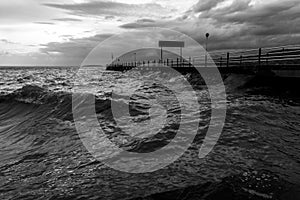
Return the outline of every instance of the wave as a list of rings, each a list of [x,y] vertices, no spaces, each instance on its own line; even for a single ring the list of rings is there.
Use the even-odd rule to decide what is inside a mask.
[[[74,121],[72,109],[72,94],[69,92],[56,92],[34,85],[27,85],[9,94],[4,94],[0,95],[0,139],[7,141],[1,145],[1,149],[10,149],[10,151],[1,150],[0,152],[1,166],[11,162],[11,159],[19,159],[24,160],[23,157],[34,156],[39,153],[55,151],[72,151],[77,148],[82,148],[82,144],[77,133],[74,125]],[[108,109],[108,101],[96,98],[96,108],[100,111]],[[61,140],[63,141],[58,147],[56,143]]]
[[[63,100],[67,100],[67,99],[72,96],[66,92],[53,92],[44,88],[40,87],[36,85],[27,85],[25,86],[12,92],[12,93],[0,96],[0,102],[7,102],[12,101],[29,104],[34,104],[38,105],[47,104],[54,104],[62,101]]]
[[[0,96],[0,101],[1,107],[9,107],[10,110],[5,109],[1,111],[2,116],[6,116],[10,113],[14,112],[13,115],[21,115],[25,113],[35,115],[33,116],[47,115],[63,120],[67,120],[72,121],[72,97],[70,93],[64,92],[53,92],[41,87],[34,85],[27,85],[9,94]],[[43,113],[38,113],[41,109]]]
[[[211,156],[204,161],[195,159],[198,154],[198,148],[202,141],[206,128],[205,122],[210,119],[210,111],[205,109],[202,113],[202,119],[199,128],[199,133],[191,147],[183,157],[169,167],[156,173],[149,180],[149,174],[137,176],[130,176],[103,168],[103,164],[95,162],[82,144],[74,126],[72,110],[72,92],[57,92],[35,85],[27,85],[9,94],[0,94],[0,137],[1,141],[0,162],[0,175],[4,174],[8,178],[3,180],[1,192],[9,198],[21,198],[30,193],[34,199],[42,197],[51,198],[79,198],[86,194],[85,198],[120,199],[126,194],[134,194],[131,189],[128,193],[128,189],[137,188],[135,192],[147,197],[139,199],[158,199],[180,197],[187,199],[195,199],[199,198],[212,199],[222,198],[226,195],[233,199],[252,197],[252,199],[269,199],[272,193],[277,192],[277,186],[283,187],[286,183],[276,180],[270,178],[265,182],[265,178],[271,177],[275,174],[279,174],[279,177],[298,183],[297,175],[298,169],[292,164],[298,161],[295,157],[297,148],[286,148],[297,146],[298,116],[297,110],[280,102],[271,104],[272,98],[257,99],[255,95],[250,98],[234,96],[229,103],[227,122],[219,144]],[[101,98],[96,96],[96,113],[103,113],[102,123],[106,131],[117,144],[121,144],[125,136],[117,130],[109,117],[110,99]],[[257,88],[264,88],[266,84],[259,83],[256,78],[230,74],[223,77],[225,86],[232,91],[253,91]],[[158,148],[170,139],[176,127],[169,127],[162,138],[150,138],[137,142],[133,140],[128,142],[124,148],[134,152],[145,152]],[[274,172],[269,175],[264,173],[245,173],[232,178],[225,179],[221,182],[214,183],[216,178],[246,171],[250,168],[256,168],[256,164]],[[150,105],[137,103],[132,105],[137,109],[131,114],[139,120],[142,120]],[[192,85],[200,89],[205,89],[205,85],[199,76],[189,75],[188,79]],[[99,190],[94,181],[100,178],[99,182],[110,184],[115,190],[107,194],[105,190]],[[167,183],[166,187],[170,192],[147,196],[153,193],[162,192],[166,190],[156,191],[158,181]],[[126,96],[118,95],[116,102],[119,106],[128,105],[125,100]],[[62,184],[66,192],[52,190],[52,184]],[[127,184],[132,182],[135,186],[119,188],[120,181]],[[85,181],[86,188],[85,192],[77,191],[76,188],[80,188]],[[174,177],[174,186],[170,187],[170,171]],[[201,185],[202,181],[214,181],[206,185]],[[145,188],[150,188],[148,194],[144,194]],[[287,199],[282,197],[272,196],[275,199]],[[175,104],[172,114],[177,112]],[[182,189],[174,191],[176,185]],[[143,99],[139,95],[134,100]],[[48,184],[43,184],[46,176]],[[270,83],[268,87],[271,88],[275,86]],[[116,195],[110,198],[106,198],[108,195]],[[269,158],[264,161],[265,155]],[[35,187],[34,191],[29,187]],[[270,82],[270,79],[264,81]]]
[[[48,126],[43,123],[53,123],[50,121],[61,121],[55,124],[58,124],[68,122],[72,123],[72,127],[74,130],[73,101],[73,95],[69,92],[54,92],[44,88],[34,85],[27,85],[9,94],[0,96],[0,121],[2,122],[0,125],[0,135],[2,128],[10,136],[20,132],[19,130],[24,130],[23,135],[21,134],[15,137],[20,139],[31,133],[32,126],[41,127]],[[98,97],[94,94],[95,100],[95,109],[100,125],[107,135],[116,137],[120,137],[120,142],[125,137],[123,133],[117,136],[120,133],[112,112],[111,106],[112,102],[119,110],[129,106],[130,115],[135,123],[149,120],[149,109],[151,106],[145,102],[143,96],[136,95],[130,98],[130,102],[127,101],[128,97],[121,95],[115,95],[113,100],[108,95],[108,98]],[[153,148],[159,148],[173,138],[178,126],[180,110],[178,102],[177,103],[166,105],[167,113],[167,118],[163,128],[159,134],[139,142],[132,146],[132,151],[152,151]],[[81,104],[77,111],[80,115],[81,113],[85,116],[90,115],[84,111],[89,109],[91,105],[83,103],[81,98],[77,102],[77,98],[85,94],[77,94],[74,100],[76,108],[77,103]],[[8,125],[11,121],[16,122],[14,126]],[[149,130],[155,130],[155,126],[151,128],[149,125]],[[146,144],[144,148],[138,146],[141,144]],[[126,138],[130,137],[125,134]],[[158,140],[162,143],[157,142]]]

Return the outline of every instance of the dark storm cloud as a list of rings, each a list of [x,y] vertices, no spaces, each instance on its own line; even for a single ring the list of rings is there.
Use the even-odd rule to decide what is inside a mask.
[[[99,43],[112,36],[111,34],[99,34],[94,36],[85,38],[75,39],[71,39],[70,41],[61,43],[57,42],[48,43],[48,44],[43,47],[40,51],[45,54],[50,55],[53,53],[59,54],[60,58],[65,60],[69,59],[74,61],[71,62],[77,63],[77,64],[84,59],[91,50],[96,47]]]
[[[215,7],[218,3],[224,1],[222,0],[200,0],[193,8],[194,11],[196,12],[200,12],[209,10]]]
[[[136,29],[146,27],[162,27],[174,29],[184,33],[190,36],[196,40],[201,44],[205,44],[205,32],[211,32],[210,42],[210,50],[219,49],[232,49],[255,48],[263,46],[276,46],[300,43],[300,0],[275,1],[271,2],[267,1],[254,4],[249,0],[234,0],[230,2],[225,0],[200,0],[197,4],[192,7],[186,14],[174,20],[158,20],[150,22],[137,21],[120,26],[126,29]],[[198,17],[190,17],[195,15]]]
[[[266,36],[277,36],[289,34],[290,35],[295,34],[299,34],[300,32],[299,24],[300,20],[300,1],[296,0],[292,0],[277,2],[273,4],[251,5],[249,0],[236,0],[227,8],[216,10],[208,10],[200,14],[199,18],[204,18],[213,19],[216,26],[222,26],[239,25],[239,31],[231,36],[247,35],[255,37]]]
[[[155,20],[149,19],[139,19],[141,20],[137,20],[137,22],[146,23],[150,23],[155,22]]]
[[[17,44],[17,43],[9,41],[10,40],[4,39],[0,39],[0,42],[8,44]]]
[[[52,20],[59,21],[66,21],[69,22],[67,21],[74,22],[80,22],[83,20],[72,18],[56,18],[58,19],[54,19]]]
[[[116,2],[108,1],[94,1],[90,2],[77,4],[43,4],[50,7],[58,8],[70,11],[73,13],[71,14],[80,15],[93,15],[97,16],[101,15],[120,16],[161,16],[161,14],[168,10],[164,8],[160,5],[155,3],[141,4],[128,4]]]
[[[55,23],[51,22],[35,22],[33,23],[38,24],[51,25],[55,25]]]
[[[281,26],[284,24],[296,25],[294,22],[294,19],[297,23],[300,17],[300,12],[298,12],[300,8],[300,1],[296,0],[290,0],[267,4],[267,3],[260,5],[250,5],[251,0],[234,0],[231,5],[222,9],[212,9],[212,8],[202,11],[199,16],[199,19],[211,19],[215,20],[216,25],[223,26],[221,25],[240,24],[249,25],[249,29],[253,25],[259,26],[263,26],[266,28],[270,27]],[[197,13],[196,9],[194,13]]]
[[[5,51],[0,52],[3,57],[1,58],[2,63],[8,62],[9,63],[20,64],[20,60],[22,65],[30,65],[35,64],[33,65],[58,66],[79,66],[90,52],[94,48],[101,42],[113,35],[109,34],[101,34],[90,37],[83,38],[77,39],[71,39],[67,42],[52,42],[41,46],[38,52],[31,53],[29,57],[27,54],[15,55],[13,60],[10,59]],[[7,42],[5,39],[3,41]]]
[[[116,18],[114,17],[116,16],[105,16],[106,21],[107,20]]]
[[[136,22],[124,24],[120,26],[121,28],[128,29],[133,29],[144,28],[149,27],[160,26],[159,22],[154,21],[156,20],[148,19],[139,19],[141,20],[137,20]]]
[[[10,53],[6,51],[0,51],[0,55],[2,56],[5,55],[3,56],[10,55]]]
[[[279,19],[284,20],[299,18],[300,14],[294,10],[297,8],[299,9],[300,1],[296,0],[290,0],[279,2],[275,4],[271,4],[253,5],[250,4],[251,0],[234,0],[231,5],[222,9],[212,10],[206,10],[200,14],[199,18],[211,18],[216,20],[221,23],[245,23],[266,24],[270,24],[270,20],[271,21],[276,24],[275,19]]]

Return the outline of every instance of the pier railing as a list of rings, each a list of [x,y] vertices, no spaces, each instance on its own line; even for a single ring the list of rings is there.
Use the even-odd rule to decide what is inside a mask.
[[[220,53],[216,52],[210,54],[216,65],[220,67],[248,67],[252,66],[261,67],[277,66],[286,67],[295,67],[299,66],[300,62],[300,45],[294,45],[292,46],[286,46],[266,48],[253,49],[244,51],[233,51],[224,53]]]
[[[196,66],[202,67],[215,65],[219,67],[267,67],[265,68],[277,66],[289,68],[299,67],[300,63],[300,45],[291,45],[289,46],[285,46],[265,48],[253,49],[248,50],[224,51],[220,51],[210,52],[209,55],[211,58],[206,60],[206,55],[201,55],[197,57],[179,57],[175,59],[167,58],[163,60],[149,60],[133,62],[115,62],[108,67],[118,67],[143,67],[152,66],[156,64],[164,64],[165,66],[176,67],[189,67]]]

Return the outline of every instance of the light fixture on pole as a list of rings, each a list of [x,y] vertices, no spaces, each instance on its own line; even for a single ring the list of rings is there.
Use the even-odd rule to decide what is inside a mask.
[[[134,57],[135,63],[134,65],[136,66],[137,59],[136,58],[136,54],[138,53],[134,53]]]
[[[205,67],[207,67],[207,61],[208,47],[208,39],[210,35],[211,34],[207,33],[205,34],[206,38],[206,47],[205,51],[206,49],[205,54]]]

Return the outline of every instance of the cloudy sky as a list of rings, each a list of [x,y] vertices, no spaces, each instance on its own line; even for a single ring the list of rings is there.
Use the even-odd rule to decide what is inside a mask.
[[[159,27],[172,29],[186,34],[200,43],[204,43],[204,35],[207,31],[211,34],[209,46],[211,50],[244,49],[268,46],[274,46],[294,44],[300,44],[300,0],[177,0],[74,0],[12,0],[8,1],[0,1],[0,65],[79,65],[91,50],[104,40],[116,34],[129,31],[134,31],[146,27]]]

